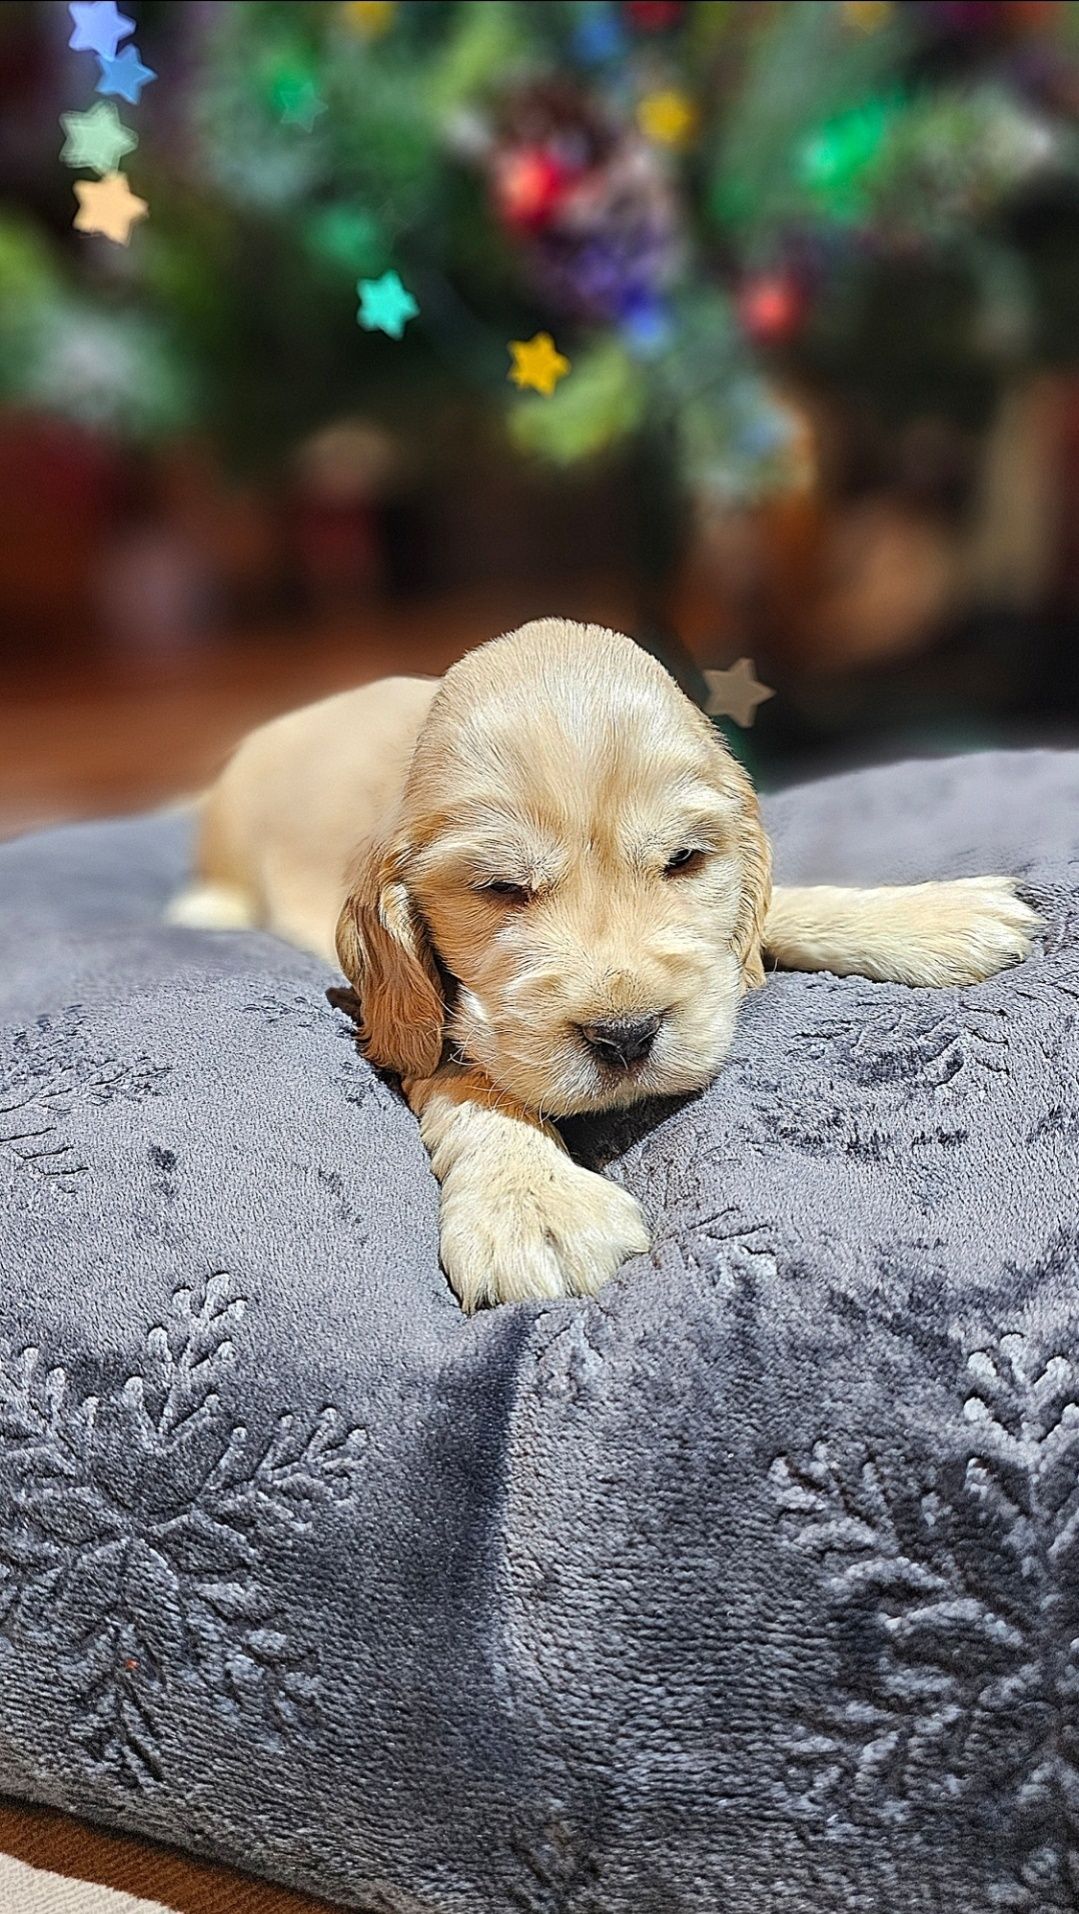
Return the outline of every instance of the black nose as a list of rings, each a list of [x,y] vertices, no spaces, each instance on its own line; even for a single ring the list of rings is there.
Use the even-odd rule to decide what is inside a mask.
[[[580,1026],[583,1037],[598,1059],[610,1067],[623,1069],[648,1055],[663,1018],[660,1013],[641,1018],[625,1018],[598,1022]]]

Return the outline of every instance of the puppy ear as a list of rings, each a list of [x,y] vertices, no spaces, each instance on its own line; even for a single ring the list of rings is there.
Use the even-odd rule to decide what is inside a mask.
[[[744,987],[748,990],[760,987],[765,980],[762,952],[765,922],[772,894],[772,849],[762,822],[758,798],[749,777],[741,766],[732,758],[728,772],[733,774],[741,809],[738,831],[739,848],[744,875],[742,904],[735,932],[735,948],[742,966]]]
[[[337,924],[336,943],[339,960],[360,1001],[362,1047],[372,1062],[407,1079],[431,1076],[440,1064],[445,1009],[437,970],[423,921],[416,910],[403,877],[404,854],[401,849],[388,853],[378,847],[361,857],[351,874],[351,887]]]

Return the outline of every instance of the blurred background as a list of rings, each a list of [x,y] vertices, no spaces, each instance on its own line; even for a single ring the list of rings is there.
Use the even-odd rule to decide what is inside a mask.
[[[8,3],[0,7],[0,829],[159,802],[199,786],[242,730],[278,709],[391,670],[438,672],[465,648],[528,617],[556,612],[631,629],[702,699],[704,670],[748,657],[775,696],[727,735],[765,788],[868,759],[1079,737],[1079,7],[1045,0],[697,0],[230,0],[131,0],[76,6]],[[546,333],[560,357],[538,391],[512,347]]]

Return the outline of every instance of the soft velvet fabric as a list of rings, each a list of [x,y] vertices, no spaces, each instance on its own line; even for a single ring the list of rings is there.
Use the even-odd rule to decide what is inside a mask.
[[[744,1005],[730,1062],[704,1096],[573,1128],[574,1148],[640,1196],[656,1242],[594,1301],[512,1306],[464,1319],[437,1266],[437,1192],[410,1112],[357,1054],[352,1027],[323,1000],[329,970],[270,938],[166,930],[159,913],[183,874],[187,825],[179,815],[59,830],[0,849],[0,1788],[208,1853],[379,1914],[1047,1914],[1079,1905],[1079,908],[1079,756],[1025,752],[876,770],[789,792],[767,805],[781,879],[882,880],[1014,868],[1047,924],[1033,959],[982,987],[934,992],[819,976],[775,976]]]

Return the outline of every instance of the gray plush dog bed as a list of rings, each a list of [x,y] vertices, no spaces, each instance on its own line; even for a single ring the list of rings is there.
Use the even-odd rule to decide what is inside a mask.
[[[326,968],[269,938],[165,930],[159,913],[183,873],[186,825],[176,816],[60,830],[0,848],[0,1788],[184,1845],[382,1914],[1040,1914],[1079,1906],[1079,756],[1029,752],[879,770],[788,793],[767,805],[781,878],[850,881],[1017,870],[1048,928],[1032,961],[980,988],[934,992],[822,977],[776,976],[744,1006],[731,1060],[707,1095],[573,1129],[579,1155],[632,1187],[652,1219],[656,1245],[593,1302],[507,1307],[465,1320],[437,1268],[435,1187],[411,1115],[357,1054],[350,1025],[325,1003]]]

